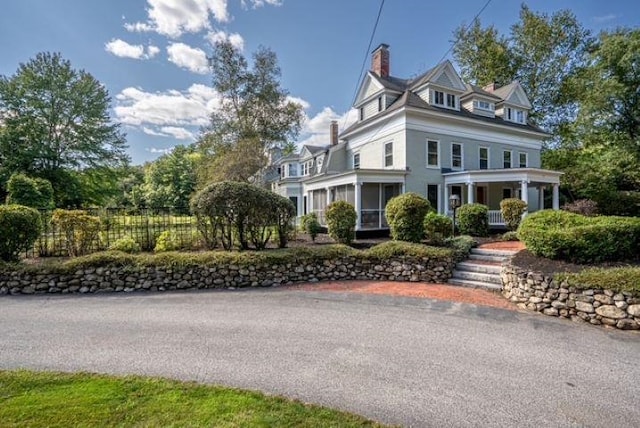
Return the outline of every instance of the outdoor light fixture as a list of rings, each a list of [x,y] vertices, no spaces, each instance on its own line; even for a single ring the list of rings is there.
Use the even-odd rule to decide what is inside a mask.
[[[455,236],[456,220],[456,211],[461,205],[461,201],[460,196],[456,194],[452,194],[449,198],[449,202],[450,208],[453,212],[453,236]]]

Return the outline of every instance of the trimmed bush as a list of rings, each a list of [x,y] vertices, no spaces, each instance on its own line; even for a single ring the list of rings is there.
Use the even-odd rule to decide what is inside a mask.
[[[354,206],[345,201],[337,201],[332,203],[327,207],[326,214],[326,218],[328,229],[328,234],[339,243],[349,245],[353,240],[355,233],[355,228],[357,219],[357,215]]]
[[[447,247],[451,248],[454,252],[454,257],[456,262],[462,261],[467,258],[472,248],[476,246],[477,244],[475,240],[472,237],[463,235],[463,236],[452,237],[445,240],[444,243]]]
[[[426,238],[430,243],[438,245],[442,244],[446,238],[452,236],[453,232],[453,224],[452,219],[444,215],[431,211],[424,218],[423,227],[424,225],[424,231]]]
[[[99,240],[99,234],[101,225],[99,217],[90,215],[84,211],[80,210],[68,210],[56,209],[53,213],[51,221],[53,225],[59,228],[63,235],[63,239],[69,256],[74,257],[86,254],[91,251],[94,242]]]
[[[562,209],[563,210],[573,213],[591,217],[598,215],[598,206],[596,202],[592,200],[588,199],[580,199],[570,203],[568,203],[563,206]]]
[[[412,243],[404,241],[386,241],[360,253],[367,258],[372,258],[380,260],[385,260],[391,257],[402,256],[408,256],[432,259],[440,259],[452,257],[453,253],[450,249],[446,248],[428,246],[416,243]]]
[[[616,267],[612,268],[589,268],[577,273],[559,273],[555,275],[555,280],[561,282],[566,280],[570,286],[582,289],[607,289],[618,292],[640,292],[640,267]]]
[[[501,236],[502,241],[519,241],[518,235],[516,231],[508,231]]]
[[[523,215],[527,209],[527,203],[519,199],[515,198],[505,198],[500,203],[500,207],[503,218],[506,226],[511,232],[517,229],[521,221]]]
[[[7,203],[21,205],[35,208],[48,209],[53,208],[53,187],[49,181],[41,178],[33,178],[21,173],[12,174],[7,183],[7,188],[8,194],[7,199]]]
[[[544,210],[528,215],[523,221],[518,230],[518,237],[534,255],[555,259],[565,260],[577,263],[591,263],[595,262],[628,260],[638,258],[638,248],[640,248],[640,218],[617,217],[611,216],[588,217],[564,211]]]
[[[488,206],[481,204],[474,203],[472,204],[466,204],[461,206],[458,210],[458,228],[461,234],[483,237],[488,235],[489,231],[488,218]]]
[[[140,253],[141,249],[140,245],[131,237],[124,237],[115,241],[109,248],[109,250],[114,251],[120,251],[131,254],[136,253]]]
[[[423,222],[426,215],[431,208],[428,200],[418,194],[409,192],[392,198],[387,204],[385,210],[385,216],[390,228],[390,232],[393,239],[403,241],[418,243],[424,238],[424,227]]]
[[[12,205],[0,205],[0,260],[7,261],[15,261],[19,260],[20,253],[25,252],[33,247],[42,230],[41,218],[38,211],[29,207],[14,204]]]
[[[301,226],[302,230],[309,234],[311,238],[314,243],[317,236],[320,232],[322,228],[320,224],[316,213],[312,212],[305,215],[301,217]]]
[[[177,238],[174,233],[169,230],[165,230],[158,236],[156,240],[156,244],[154,248],[154,252],[160,252],[175,251],[181,249],[181,243]]]

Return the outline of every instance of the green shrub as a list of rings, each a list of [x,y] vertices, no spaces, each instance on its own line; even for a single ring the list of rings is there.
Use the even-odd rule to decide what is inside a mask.
[[[58,228],[62,233],[65,246],[68,252],[69,256],[73,257],[86,254],[91,250],[95,242],[99,240],[99,234],[101,225],[99,217],[90,215],[84,211],[80,210],[67,210],[57,209],[53,212],[52,219],[52,224]]]
[[[310,235],[311,239],[315,242],[315,239],[322,229],[320,224],[316,213],[312,212],[305,215],[301,217],[301,227],[304,231]]]
[[[452,219],[444,215],[431,211],[425,216],[423,224],[424,226],[424,232],[427,239],[432,244],[441,245],[446,238],[452,236],[453,232],[453,224]]]
[[[160,252],[175,251],[181,249],[181,243],[172,231],[166,230],[161,233],[156,240],[156,244],[154,248],[154,252]]]
[[[49,181],[41,178],[32,178],[24,174],[18,173],[14,173],[9,179],[7,183],[7,189],[8,193],[7,200],[7,204],[16,204],[36,208],[46,209],[53,208],[53,187]]]
[[[577,273],[557,273],[554,278],[557,282],[567,281],[570,286],[582,289],[608,289],[617,292],[631,292],[640,293],[640,267],[616,267],[612,268],[589,268]]]
[[[402,256],[408,256],[435,259],[450,258],[454,254],[450,249],[446,248],[427,246],[422,244],[403,241],[387,241],[370,248],[361,253],[367,258],[372,258],[380,260],[384,260],[391,257]]]
[[[264,249],[275,230],[278,234],[280,247],[286,245],[289,228],[295,212],[295,208],[290,200],[267,190],[247,183],[231,182],[221,182],[208,185],[194,196],[191,203],[191,210],[196,215],[198,228],[208,248],[212,248],[220,241],[224,249],[229,250],[236,246],[244,250],[249,249],[249,242],[257,249]]]
[[[597,200],[600,214],[609,215],[635,217],[640,217],[640,191],[619,191],[607,193],[602,200]]]
[[[40,215],[38,211],[29,207],[14,204],[12,205],[0,205],[0,260],[7,261],[18,261],[20,253],[31,249],[40,235],[42,228]]]
[[[502,241],[519,241],[518,235],[516,231],[508,231],[501,236]]]
[[[587,263],[607,261],[616,261],[637,258],[640,245],[640,218],[617,217],[611,216],[589,217],[564,211],[544,210],[528,215],[523,221],[518,230],[518,237],[534,255],[548,258],[566,260],[577,263]]]
[[[527,203],[519,199],[515,198],[505,198],[500,203],[500,207],[503,218],[505,222],[506,227],[511,231],[516,230],[521,222],[522,216],[527,210]]]
[[[458,227],[461,234],[465,234],[473,236],[477,236],[481,237],[488,236],[489,231],[488,218],[488,207],[482,204],[472,203],[474,204],[466,204],[461,206],[458,210]]]
[[[470,236],[463,235],[461,236],[451,237],[445,240],[444,243],[445,245],[453,250],[454,254],[454,258],[456,262],[466,259],[471,251],[471,249],[477,245],[477,242]]]
[[[390,232],[393,239],[403,241],[418,243],[424,238],[424,227],[423,222],[426,215],[430,209],[430,205],[427,199],[415,193],[410,192],[398,196],[391,199],[387,204],[385,210],[385,216],[390,228]]]
[[[140,246],[132,237],[124,237],[116,240],[109,248],[109,250],[114,251],[121,251],[127,253],[138,253],[142,250]]]
[[[355,234],[355,228],[357,219],[357,215],[353,205],[345,201],[337,201],[332,203],[327,207],[326,214],[326,218],[328,229],[328,234],[338,242],[347,245],[351,243]]]
[[[598,213],[598,206],[596,202],[592,200],[588,199],[580,199],[573,202],[565,204],[562,208],[563,210],[577,214],[580,214],[586,216],[596,216]]]

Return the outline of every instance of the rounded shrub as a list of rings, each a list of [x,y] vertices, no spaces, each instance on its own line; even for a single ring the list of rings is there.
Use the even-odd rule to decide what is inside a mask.
[[[109,248],[109,250],[116,251],[121,251],[127,253],[138,253],[141,251],[141,247],[133,238],[129,237],[124,237],[116,240]]]
[[[481,204],[474,203],[462,205],[458,210],[458,227],[461,234],[480,237],[487,236],[489,232],[488,217],[488,206]]]
[[[326,218],[328,229],[328,234],[339,243],[346,244],[350,244],[354,238],[357,215],[354,206],[345,201],[337,201],[332,203],[327,207],[326,214]]]
[[[301,229],[311,236],[313,242],[322,229],[320,224],[316,213],[309,213],[301,217]]]
[[[390,228],[391,237],[395,240],[419,243],[424,237],[424,227],[423,222],[426,215],[430,209],[429,201],[423,197],[415,193],[410,192],[392,198],[387,204],[385,210],[385,216]]]
[[[608,261],[620,261],[638,258],[638,248],[640,248],[640,218],[617,217],[611,216],[588,217],[564,211],[544,210],[528,215],[521,224],[518,230],[518,237],[534,255],[578,263],[588,263]]]
[[[573,213],[591,217],[592,216],[596,216],[598,213],[598,205],[595,201],[588,199],[580,199],[573,202],[565,204],[562,208],[564,210]]]
[[[154,248],[154,252],[160,252],[175,251],[181,249],[181,244],[175,233],[169,230],[165,230],[158,236],[156,240],[156,244]]]
[[[424,228],[424,233],[428,241],[433,244],[441,245],[447,237],[453,236],[453,224],[452,219],[444,215],[431,211],[425,215],[423,224]]]
[[[39,212],[32,208],[24,206],[12,204],[13,205],[0,205],[0,260],[7,261],[15,261],[19,260],[20,253],[25,252],[33,247],[42,230],[41,218]]]
[[[53,208],[53,188],[51,184],[48,180],[40,178],[33,178],[21,173],[14,173],[9,179],[7,183],[7,203],[21,205],[36,208],[46,209]]]
[[[56,209],[53,213],[51,221],[53,225],[59,229],[62,233],[66,248],[68,252],[69,256],[73,257],[86,254],[92,250],[95,245],[99,240],[99,234],[101,226],[100,217],[93,216],[82,210],[68,210]]]
[[[517,229],[520,223],[522,216],[525,212],[527,208],[527,203],[519,199],[515,198],[505,198],[500,203],[500,207],[503,218],[506,226],[511,232]]]

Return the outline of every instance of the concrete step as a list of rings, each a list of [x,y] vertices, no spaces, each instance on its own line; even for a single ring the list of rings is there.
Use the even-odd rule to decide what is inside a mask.
[[[481,273],[477,272],[463,271],[455,269],[452,274],[452,279],[461,279],[480,282],[491,283],[500,285],[502,284],[500,274]]]
[[[483,289],[491,291],[500,291],[502,288],[502,286],[494,283],[489,283],[478,281],[468,280],[456,278],[452,278],[447,282],[451,285],[461,286],[471,288]]]
[[[468,260],[473,260],[484,261],[500,263],[506,258],[503,256],[493,256],[491,255],[473,254],[474,253],[470,254]]]
[[[455,269],[463,271],[492,274],[500,274],[502,268],[500,263],[483,263],[481,262],[475,263],[472,261],[463,261],[456,264]]]
[[[517,252],[506,250],[489,249],[477,248],[471,248],[471,254],[481,255],[488,256],[501,257],[505,258],[513,255]]]

